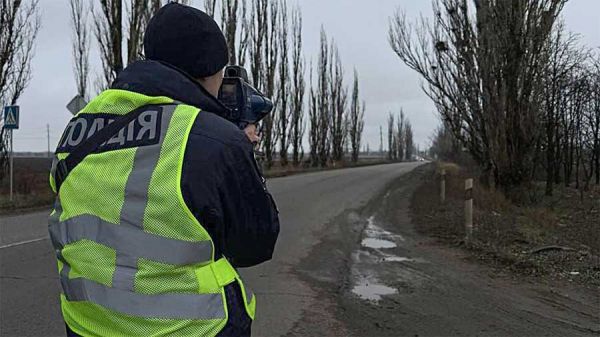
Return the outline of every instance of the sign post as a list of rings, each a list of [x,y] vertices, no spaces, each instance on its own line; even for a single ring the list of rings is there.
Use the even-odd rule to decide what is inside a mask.
[[[14,173],[13,135],[13,131],[19,128],[19,106],[13,105],[15,106],[4,106],[4,121],[3,128],[9,131],[10,143],[9,163],[10,195],[10,201],[13,202],[13,181]]]
[[[14,170],[14,166],[13,145],[13,131],[14,130],[10,129],[10,147],[9,164],[9,168],[10,174],[9,172],[10,178],[9,176],[10,182],[10,199],[9,199],[12,203],[13,199],[13,189],[14,173],[13,175]]]

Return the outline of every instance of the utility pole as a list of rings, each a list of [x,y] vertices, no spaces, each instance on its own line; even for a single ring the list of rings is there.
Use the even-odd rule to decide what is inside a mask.
[[[379,151],[383,158],[384,155],[383,154],[383,140],[382,127],[380,124],[380,144]]]
[[[47,124],[47,153],[48,157],[52,156],[50,154],[50,137],[49,128],[49,124]]]

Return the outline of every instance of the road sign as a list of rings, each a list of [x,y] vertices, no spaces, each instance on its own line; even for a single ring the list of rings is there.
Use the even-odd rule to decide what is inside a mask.
[[[16,105],[12,106],[5,106],[4,109],[3,129],[9,130],[10,144],[9,160],[9,164],[10,196],[10,201],[13,202],[13,156],[13,130],[18,129],[19,127],[19,106]]]
[[[75,115],[87,105],[87,103],[84,98],[80,95],[78,94],[67,104],[66,108],[74,115]]]
[[[18,129],[19,127],[19,106],[14,105],[16,106],[5,106],[4,109],[4,121],[3,128],[6,129]]]

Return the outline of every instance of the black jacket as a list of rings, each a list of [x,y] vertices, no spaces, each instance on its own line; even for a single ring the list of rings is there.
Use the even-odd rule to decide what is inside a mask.
[[[183,199],[194,215],[209,233],[215,245],[215,259],[225,255],[235,267],[245,267],[252,266],[271,259],[279,230],[278,212],[254,158],[253,147],[242,130],[232,123],[218,116],[225,109],[223,105],[196,82],[177,69],[156,61],[140,61],[130,65],[121,72],[111,88],[131,91],[150,96],[165,96],[189,105],[202,109],[193,125],[186,147],[181,182]]]

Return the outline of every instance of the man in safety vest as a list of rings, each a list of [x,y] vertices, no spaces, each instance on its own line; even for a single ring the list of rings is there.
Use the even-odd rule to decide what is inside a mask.
[[[252,142],[258,141],[255,125],[251,123],[243,129],[222,118],[225,107],[216,99],[228,59],[227,45],[222,33],[212,18],[193,7],[172,3],[160,9],[148,25],[144,41],[146,60],[133,63],[120,73],[110,88],[94,99],[70,121],[58,145],[50,179],[51,185],[57,196],[55,206],[49,220],[49,230],[56,254],[62,289],[60,300],[68,336],[247,336],[255,313],[256,299],[251,290],[245,285],[234,267],[250,267],[271,259],[279,230],[277,210],[254,159]]]

